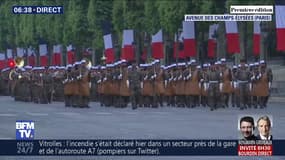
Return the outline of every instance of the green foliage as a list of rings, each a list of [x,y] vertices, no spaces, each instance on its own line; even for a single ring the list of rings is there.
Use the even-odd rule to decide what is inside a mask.
[[[260,4],[269,5],[274,4],[274,0],[199,0],[146,0],[57,0],[0,0],[0,51],[4,51],[8,48],[37,46],[40,40],[45,40],[49,45],[58,44],[73,44],[78,48],[92,47],[98,54],[102,54],[104,47],[103,43],[104,27],[105,22],[111,23],[112,29],[112,33],[117,35],[120,44],[122,37],[122,31],[125,29],[135,29],[137,34],[140,35],[139,41],[143,41],[143,33],[145,32],[151,35],[155,34],[159,29],[163,29],[165,35],[172,37],[182,27],[182,23],[185,14],[222,14],[228,11],[229,6],[234,4],[239,5],[249,5]],[[14,15],[11,11],[13,5],[56,5],[64,7],[64,14],[60,15],[44,14],[46,15]],[[196,22],[196,34],[202,33],[207,34],[209,25],[214,22]],[[252,22],[247,22],[246,26],[247,28],[246,37],[252,36]]]

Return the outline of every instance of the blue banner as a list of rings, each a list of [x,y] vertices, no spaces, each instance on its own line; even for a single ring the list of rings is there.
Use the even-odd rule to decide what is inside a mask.
[[[0,155],[19,156],[27,155],[28,156],[86,156],[155,156],[237,156],[238,152],[239,140],[165,140],[148,139],[150,140],[134,139],[98,139],[96,140],[0,140],[0,147],[1,145]],[[284,147],[285,149],[285,140],[272,140],[273,156],[285,156]]]

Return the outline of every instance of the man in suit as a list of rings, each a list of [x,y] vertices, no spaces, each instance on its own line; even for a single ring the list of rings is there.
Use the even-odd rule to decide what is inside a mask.
[[[259,118],[257,122],[257,126],[259,133],[259,135],[257,137],[258,140],[272,140],[272,135],[270,135],[271,126],[271,122],[269,117],[267,116],[263,116]]]
[[[243,137],[242,140],[255,140],[257,139],[255,135],[253,134],[254,128],[254,120],[253,118],[249,116],[244,116],[246,117],[242,117],[240,120],[240,130]]]

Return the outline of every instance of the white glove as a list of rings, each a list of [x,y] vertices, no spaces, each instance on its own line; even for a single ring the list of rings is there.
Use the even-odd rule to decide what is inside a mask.
[[[128,89],[129,87],[129,80],[127,80],[126,82]]]
[[[122,79],[122,74],[121,74],[117,77],[120,79]]]
[[[220,73],[220,77],[224,76],[222,75],[224,74]]]
[[[145,75],[144,80],[147,80],[148,77],[146,76]]]
[[[269,85],[269,89],[271,89],[272,83],[270,82],[267,84]]]
[[[219,83],[219,90],[222,91],[223,85],[222,83]]]
[[[201,83],[197,84],[199,85],[199,88],[201,88]]]
[[[237,88],[238,86],[237,82],[234,82],[234,88]]]
[[[252,75],[251,80],[254,80],[256,78],[253,76]]]
[[[141,90],[143,87],[143,82],[141,82],[140,84]]]
[[[181,74],[178,78],[178,80],[181,80],[182,79],[182,75]]]
[[[252,83],[249,83],[249,90],[252,91]]]
[[[108,78],[104,77],[103,81],[106,81],[107,79]]]
[[[101,83],[101,79],[97,81],[97,83]]]
[[[164,85],[166,88],[167,84],[167,80],[164,81]]]
[[[91,88],[92,84],[93,83],[89,82],[89,88]]]
[[[204,79],[201,79],[200,81],[201,83],[204,82]]]

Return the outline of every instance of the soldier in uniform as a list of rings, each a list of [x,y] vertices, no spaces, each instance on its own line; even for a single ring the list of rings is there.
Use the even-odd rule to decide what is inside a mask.
[[[249,95],[249,83],[251,76],[249,71],[246,66],[245,61],[246,60],[241,60],[240,68],[239,69],[236,74],[236,78],[237,78],[239,94],[237,102],[241,105],[239,105],[241,110],[246,109],[247,107],[247,99]]]
[[[173,72],[172,68],[173,68],[175,64],[170,64],[172,65],[167,66],[164,71],[164,76],[165,92],[165,97],[167,105],[168,106],[175,106],[175,87],[173,81]]]
[[[153,106],[156,106],[161,105],[159,106],[163,107],[163,97],[165,92],[163,76],[163,68],[159,66],[159,61],[157,60],[154,64],[155,78],[154,85],[155,99],[155,103],[154,101],[155,105]]]
[[[233,91],[232,84],[232,76],[231,69],[226,66],[226,61],[223,57],[223,59],[221,59],[222,64],[221,67],[221,80],[222,84],[221,89],[222,96],[221,94],[222,105],[228,107],[229,107],[229,103],[230,95],[231,95]]]
[[[80,73],[78,78],[77,76],[77,80],[78,86],[80,99],[79,100],[79,107],[84,108],[89,108],[89,104],[90,90],[90,84],[89,86],[90,80],[90,74],[88,66],[87,66],[88,64],[86,60],[82,60],[81,63],[79,70]]]
[[[257,78],[257,91],[256,91],[259,101],[260,108],[265,108],[267,105],[268,98],[270,94],[270,89],[272,82],[273,77],[272,72],[271,70],[266,68],[266,64],[263,60],[261,61],[260,62],[260,73]]]
[[[185,105],[185,82],[183,78],[183,69],[185,69],[185,65],[187,64],[183,63],[178,63],[177,69],[175,73],[174,79],[176,88],[176,93],[175,91],[176,97],[176,103],[177,107],[185,107],[186,103]]]
[[[137,63],[133,62],[133,63],[129,71],[129,75],[128,73],[129,78],[127,79],[129,79],[127,83],[129,83],[129,86],[131,91],[131,95],[130,99],[131,99],[132,108],[135,109],[138,107],[139,102],[139,98],[141,95],[141,80],[142,80],[140,72],[138,69]]]
[[[199,105],[199,97],[201,93],[201,86],[200,81],[202,78],[200,72],[200,71],[197,67],[198,65],[195,60],[192,60],[190,66],[191,67],[189,72],[187,76],[185,78],[186,82],[185,87],[186,90],[185,91],[188,96],[189,94],[189,98],[186,98],[191,101],[189,103],[188,101],[188,106],[190,106],[192,108]]]
[[[203,64],[202,75],[202,79],[200,80],[201,84],[201,105],[205,107],[208,106],[208,98],[207,98],[208,96],[207,91],[208,87],[208,83],[206,83],[206,80],[205,82],[209,69],[209,68],[208,64]]]
[[[208,102],[211,109],[211,111],[214,111],[212,110],[217,109],[219,101],[220,93],[219,87],[220,79],[220,74],[217,68],[217,64],[212,64],[210,67],[210,71],[208,73],[206,78],[206,82],[209,83],[208,94]]]
[[[52,102],[53,90],[54,90],[53,87],[53,82],[54,84],[53,80],[52,73],[51,69],[46,68],[43,74],[43,90],[44,94],[42,95],[44,95],[43,99],[44,103],[50,103]]]
[[[119,84],[120,90],[119,88],[120,92],[119,91],[120,95],[120,99],[119,104],[120,102],[120,107],[127,107],[129,100],[129,98],[131,94],[130,89],[129,89],[127,84],[128,78],[128,74],[129,76],[126,60],[121,60],[120,64],[119,62],[120,72],[119,78],[120,86]]]
[[[232,84],[233,90],[231,98],[231,101],[232,107],[238,106],[237,100],[239,93],[239,91],[237,87],[237,80],[236,76],[237,70],[238,69],[236,65],[234,65],[232,69]]]
[[[73,79],[71,74],[72,70],[72,65],[70,64],[66,66],[66,71],[64,75],[65,79],[62,82],[64,86],[64,97],[65,107],[70,107],[72,106],[72,102],[73,88],[72,83]]]
[[[10,86],[9,76],[10,68],[5,68],[1,70],[1,80],[0,78],[1,93],[2,95],[6,96],[10,95],[10,94],[9,90]]]
[[[71,82],[72,94],[71,101],[72,107],[78,107],[81,105],[79,104],[80,102],[79,85],[79,84],[77,80],[80,78],[80,64],[82,63],[78,62],[75,62],[71,71],[71,77],[73,80]]]

